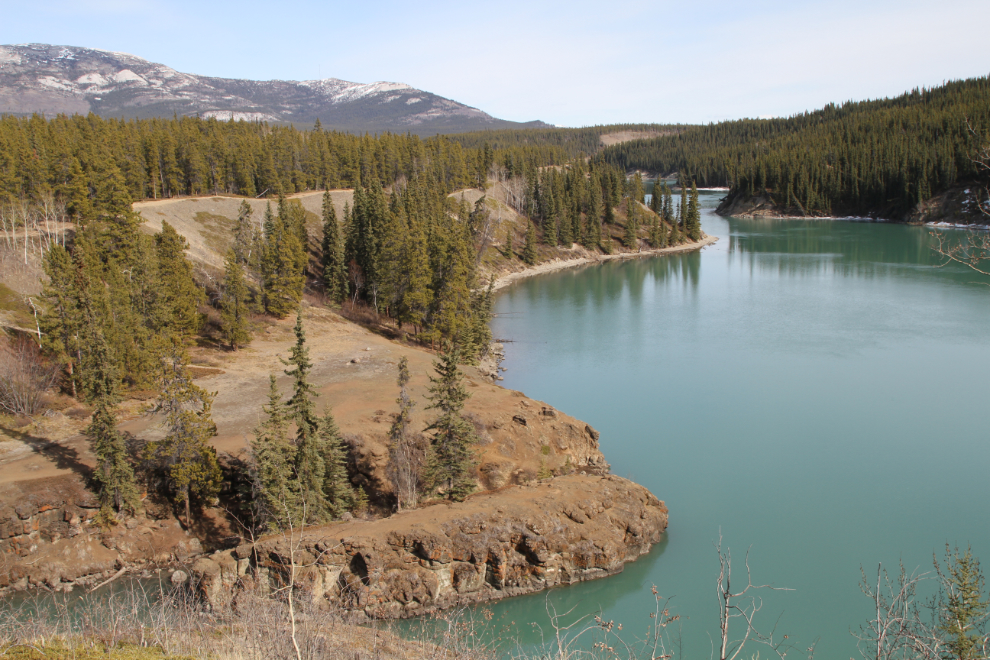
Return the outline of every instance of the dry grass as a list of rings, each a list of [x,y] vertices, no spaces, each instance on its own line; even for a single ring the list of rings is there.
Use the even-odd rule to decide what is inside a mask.
[[[229,609],[208,611],[189,590],[149,589],[135,581],[126,588],[98,596],[87,595],[72,601],[71,596],[45,595],[0,610],[0,657],[26,658],[117,658],[124,660],[199,658],[215,660],[307,660],[342,658],[361,660],[458,660],[495,658],[491,649],[470,633],[474,629],[456,616],[435,620],[434,625],[424,626],[424,639],[406,640],[379,625],[358,626],[348,623],[337,611],[296,599],[294,627],[284,599],[245,593]]]

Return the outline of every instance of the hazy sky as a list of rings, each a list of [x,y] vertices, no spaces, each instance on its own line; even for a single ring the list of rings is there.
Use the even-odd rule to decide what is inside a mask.
[[[839,101],[896,95],[911,88],[990,73],[990,0],[861,0],[649,1],[551,2],[507,0],[500,2],[321,2],[302,0],[224,2],[213,0],[47,0],[41,2],[0,1],[0,43],[53,43],[127,52],[190,73],[234,78],[303,80],[329,76],[357,82],[399,81],[472,105],[498,117],[520,121],[538,119],[564,126],[627,122],[705,122],[729,118],[787,115]]]

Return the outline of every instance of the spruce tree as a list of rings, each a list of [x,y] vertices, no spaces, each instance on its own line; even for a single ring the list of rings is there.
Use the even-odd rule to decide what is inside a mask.
[[[158,265],[158,296],[160,301],[162,318],[159,319],[155,329],[161,331],[174,332],[183,337],[195,334],[200,329],[202,322],[198,309],[205,299],[202,289],[196,285],[192,275],[192,266],[184,254],[189,246],[185,238],[178,234],[170,224],[163,221],[161,231],[155,235],[155,248]]]
[[[694,181],[692,181],[691,190],[688,205],[686,228],[686,235],[693,241],[700,240],[701,236],[700,215],[699,200],[697,187]]]
[[[972,554],[970,547],[961,555],[958,547],[951,551],[947,543],[944,568],[933,555],[936,573],[941,584],[941,592],[934,604],[938,631],[947,651],[942,657],[958,660],[976,660],[986,657],[985,647],[986,639],[980,632],[979,626],[985,622],[990,605],[984,595],[984,579],[979,562]]]
[[[511,223],[508,223],[505,231],[505,236],[502,247],[502,255],[510,260],[514,255],[513,244],[513,229]]]
[[[116,427],[116,407],[110,398],[97,399],[91,422],[83,432],[90,440],[96,460],[92,478],[98,489],[101,521],[105,524],[114,520],[114,510],[118,513],[125,512],[133,514],[139,506],[140,501],[135,483],[133,470],[127,458],[126,442],[122,434]]]
[[[663,247],[663,236],[662,225],[658,216],[652,213],[649,220],[649,235],[648,240],[651,247],[655,249]]]
[[[92,477],[99,494],[101,523],[110,524],[115,518],[115,513],[127,512],[132,513],[140,506],[133,470],[128,461],[125,438],[116,428],[116,406],[119,400],[118,389],[119,380],[111,348],[97,326],[89,331],[87,339],[90,344],[88,374],[90,381],[90,401],[95,407],[91,422],[84,431],[90,442],[97,462]]]
[[[328,298],[335,303],[342,303],[346,295],[347,283],[343,239],[330,192],[326,191],[323,196],[323,233],[321,259],[323,270],[324,289]]]
[[[286,224],[288,212],[283,213],[286,217],[273,214],[270,203],[266,208],[263,225],[264,230],[260,268],[262,281],[262,296],[265,312],[277,318],[283,318],[298,306],[303,294],[304,276],[300,268],[304,248],[300,245],[298,232]]]
[[[574,205],[571,211],[571,232],[572,243],[566,245],[569,249],[573,243],[583,243],[582,225],[581,218],[581,202],[576,193],[575,198]]]
[[[274,532],[285,526],[288,520],[298,515],[298,494],[293,481],[293,466],[295,462],[295,449],[288,440],[288,414],[277,386],[275,375],[270,374],[269,403],[263,408],[266,418],[255,431],[251,444],[253,456],[257,472],[257,487],[270,530]]]
[[[562,205],[560,212],[557,232],[558,244],[566,249],[570,248],[574,241],[574,231],[573,233],[574,224],[571,215],[573,211],[573,204],[567,204],[566,206]]]
[[[663,197],[661,219],[668,225],[672,225],[674,221],[672,197],[671,191],[668,185],[664,181],[662,188],[662,193]]]
[[[417,218],[410,218],[399,269],[406,277],[405,284],[396,306],[396,318],[400,325],[411,324],[417,329],[423,326],[433,298],[433,293],[430,287],[431,282],[430,263],[427,242],[421,223]]]
[[[631,193],[630,195],[635,202],[639,203],[643,203],[645,198],[644,195],[644,190],[643,181],[641,173],[636,172],[631,183]]]
[[[238,210],[238,215],[235,224],[232,248],[238,262],[244,265],[249,264],[252,256],[254,227],[252,219],[253,211],[247,200],[242,200]]]
[[[626,249],[633,249],[637,247],[638,243],[638,226],[639,222],[638,218],[639,212],[638,203],[633,198],[629,198],[627,205],[627,218],[623,242]]]
[[[77,370],[80,350],[79,337],[82,321],[76,270],[70,255],[61,245],[55,244],[44,255],[44,270],[49,280],[43,286],[41,295],[46,304],[46,311],[39,320],[42,333],[42,346],[46,353],[54,357],[66,370],[73,397],[77,396]]]
[[[461,500],[476,488],[472,473],[474,466],[472,447],[478,440],[473,426],[463,416],[462,412],[465,400],[470,396],[463,383],[463,376],[458,368],[459,354],[456,348],[448,344],[433,363],[437,376],[431,376],[428,400],[432,403],[426,408],[438,411],[438,416],[426,430],[433,432],[425,473],[426,481],[434,488],[444,488],[447,498]]]
[[[290,350],[290,357],[282,363],[292,367],[284,371],[293,379],[292,395],[287,403],[287,409],[296,426],[294,474],[300,499],[299,504],[304,509],[307,522],[323,520],[329,514],[323,491],[326,475],[326,469],[319,430],[319,422],[312,399],[315,394],[308,377],[312,367],[305,341],[305,333],[302,323],[302,315],[300,307],[295,327],[296,343]]]
[[[658,174],[657,180],[654,183],[651,197],[650,206],[651,210],[657,215],[662,216],[663,201],[662,190],[660,175]]]
[[[224,338],[232,350],[236,350],[250,341],[250,334],[247,328],[247,319],[248,315],[247,300],[248,289],[244,276],[243,266],[236,256],[236,252],[232,249],[228,252],[225,262],[225,273],[221,298],[221,331]]]
[[[292,367],[284,372],[293,379],[293,393],[286,406],[296,425],[294,476],[299,499],[298,506],[302,508],[307,522],[316,522],[338,516],[354,506],[353,492],[346,474],[346,457],[338,428],[329,410],[321,417],[317,417],[313,400],[315,393],[309,379],[312,363],[310,359],[300,309],[297,314],[295,329],[296,342],[290,351],[290,357],[282,363]]]
[[[339,429],[330,411],[328,409],[319,420],[319,434],[322,456],[325,468],[325,475],[323,489],[330,515],[337,518],[346,512],[359,508],[364,509],[367,505],[367,499],[360,505],[358,494],[351,485],[346,468],[347,454]]]
[[[165,473],[174,503],[184,506],[186,526],[191,524],[191,503],[194,498],[200,502],[211,503],[219,493],[222,476],[214,448],[209,445],[209,439],[216,435],[216,426],[212,420],[211,409],[214,395],[195,385],[187,368],[187,355],[175,337],[159,342],[160,369],[157,381],[159,392],[153,411],[163,415],[164,439],[147,443],[145,450],[146,459]]]
[[[560,219],[561,207],[557,207],[551,221],[545,224],[543,236],[543,242],[547,245],[553,247],[557,246],[558,242],[558,235],[560,231],[561,224]]]
[[[537,251],[535,225],[531,222],[529,222],[525,238],[524,246],[521,258],[523,262],[529,265],[535,265],[537,258]]]
[[[471,310],[472,290],[476,288],[476,254],[471,243],[468,228],[448,212],[441,215],[435,219],[433,229],[428,236],[431,267],[433,272],[432,290],[433,294],[428,315],[424,337],[432,343],[457,337],[471,322]]]

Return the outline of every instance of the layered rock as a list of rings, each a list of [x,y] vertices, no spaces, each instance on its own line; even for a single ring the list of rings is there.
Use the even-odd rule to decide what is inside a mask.
[[[479,494],[456,506],[441,504],[370,522],[353,521],[306,529],[300,534],[285,534],[199,559],[192,567],[190,585],[216,606],[230,601],[244,588],[265,591],[285,586],[291,578],[297,590],[315,602],[334,603],[359,618],[401,618],[425,614],[447,607],[487,601],[615,574],[628,562],[649,551],[667,527],[667,507],[642,486],[615,476],[572,474],[531,486],[507,487],[500,492]]]
[[[17,482],[0,486],[0,561],[5,569],[0,572],[0,595],[7,590],[19,591],[29,588],[66,589],[73,584],[92,584],[111,576],[122,566],[152,566],[182,561],[203,551],[199,540],[182,529],[174,518],[158,520],[142,515],[112,529],[104,529],[94,523],[99,505],[93,493],[86,489],[81,476]]]

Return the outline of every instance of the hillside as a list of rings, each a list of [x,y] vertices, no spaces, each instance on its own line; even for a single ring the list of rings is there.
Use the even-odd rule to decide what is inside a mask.
[[[946,83],[930,89],[915,89],[898,97],[830,105],[816,111],[778,119],[746,119],[688,128],[678,134],[628,142],[603,149],[596,158],[627,170],[639,169],[666,174],[679,172],[704,187],[732,186],[720,213],[801,216],[868,216],[896,220],[927,218],[959,222],[983,221],[975,203],[956,203],[956,212],[945,214],[946,203],[928,204],[929,200],[952,191],[960,193],[983,176],[973,161],[979,146],[990,140],[990,79],[986,77]],[[934,213],[926,213],[927,208],[940,209]]]
[[[306,295],[303,310],[317,407],[332,410],[348,452],[350,480],[369,494],[370,513],[314,531],[314,539],[337,536],[340,548],[321,570],[320,592],[329,602],[358,616],[403,617],[469,603],[485,601],[613,574],[658,542],[667,524],[667,508],[643,487],[610,475],[595,429],[546,404],[497,385],[496,365],[462,366],[470,396],[464,412],[481,440],[473,450],[478,493],[462,503],[446,503],[389,516],[392,486],[387,469],[390,426],[396,413],[396,365],[402,356],[409,361],[413,429],[424,429],[432,418],[425,399],[436,356],[385,321],[362,317],[361,325],[322,305],[318,291]],[[0,514],[12,523],[0,529],[0,549],[10,557],[0,590],[39,587],[60,591],[101,582],[124,570],[145,576],[158,567],[179,565],[189,584],[215,605],[224,604],[247,570],[262,573],[278,552],[279,536],[251,546],[232,517],[219,508],[207,508],[192,527],[181,526],[169,505],[150,494],[136,517],[110,531],[95,525],[96,501],[86,484],[97,458],[83,431],[93,409],[62,395],[53,400],[48,413],[32,418],[0,417]],[[217,433],[210,442],[229,471],[244,463],[266,399],[268,374],[275,374],[283,393],[291,387],[282,360],[294,345],[293,318],[278,320],[255,313],[251,322],[253,337],[249,345],[233,352],[203,337],[189,349],[192,374],[200,386],[216,393],[211,412]],[[188,255],[200,279],[217,277],[242,197],[209,196],[135,202],[145,233],[159,232],[165,220],[189,241]],[[483,259],[482,274],[512,279],[549,268],[665,251],[622,248],[620,239],[631,199],[615,209],[616,223],[605,235],[613,254],[603,254],[575,245],[539,246],[537,266],[527,268],[496,239]],[[504,184],[491,182],[487,191],[466,188],[449,194],[454,201],[472,206],[484,197],[500,236],[523,242],[529,220],[508,207]],[[134,391],[120,408],[120,429],[131,437],[154,441],[162,436],[161,419],[146,412],[152,392]],[[321,230],[318,218],[322,192],[291,195],[304,211],[312,246]],[[337,212],[356,203],[353,190],[330,191]],[[474,552],[472,530],[480,525],[489,546],[485,553]],[[346,583],[361,596],[355,600],[333,585]],[[249,200],[257,219],[267,200]],[[708,239],[665,250],[699,249]],[[368,579],[360,567],[374,566],[380,578]]]
[[[426,135],[484,129],[499,129],[547,126],[538,120],[524,124],[497,119],[482,111],[402,83],[389,82],[357,83],[332,78],[303,81],[225,79],[179,72],[169,67],[128,54],[69,46],[30,44],[0,46],[0,114],[96,114],[102,117],[144,118],[181,116],[312,125],[318,118],[325,127],[350,132],[375,132],[388,131]]]

